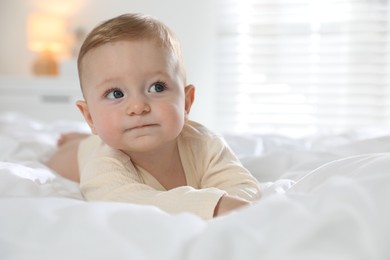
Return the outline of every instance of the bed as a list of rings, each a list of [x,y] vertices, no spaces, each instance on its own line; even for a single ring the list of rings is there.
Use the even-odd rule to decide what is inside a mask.
[[[87,126],[80,121],[60,120],[45,122],[21,114],[11,113],[0,113],[0,259],[166,259],[172,260],[197,259],[300,259],[352,259],[390,259],[390,202],[390,137],[386,129],[362,129],[345,133],[324,134],[296,139],[285,136],[271,135],[224,135],[226,140],[245,165],[259,181],[264,197],[252,205],[224,216],[207,221],[189,213],[169,215],[154,207],[112,202],[85,202],[76,183],[65,179],[46,167],[44,163],[55,149],[58,136],[63,132],[75,131],[88,132]]]

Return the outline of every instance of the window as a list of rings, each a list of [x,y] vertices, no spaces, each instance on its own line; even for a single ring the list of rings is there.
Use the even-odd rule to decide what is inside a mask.
[[[217,115],[219,127],[238,133],[247,132],[262,133],[266,132],[287,134],[296,136],[327,131],[342,131],[357,127],[374,126],[383,126],[389,123],[390,115],[389,87],[387,83],[388,21],[388,3],[384,0],[219,0],[217,8],[218,12],[217,69],[218,108]]]

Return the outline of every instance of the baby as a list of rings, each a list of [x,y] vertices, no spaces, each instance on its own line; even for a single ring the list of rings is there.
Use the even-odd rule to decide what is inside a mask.
[[[186,83],[186,77],[179,43],[169,28],[156,19],[140,14],[125,14],[109,20],[99,25],[90,32],[82,45],[78,58],[78,72],[84,100],[76,103],[94,135],[88,136],[64,136],[58,150],[49,161],[48,165],[63,176],[80,182],[81,191],[86,200],[114,201],[153,205],[171,214],[190,212],[206,219],[218,216],[248,204],[259,199],[260,195],[256,179],[245,169],[220,136],[216,135],[200,124],[189,120],[188,115],[194,101],[195,87]]]

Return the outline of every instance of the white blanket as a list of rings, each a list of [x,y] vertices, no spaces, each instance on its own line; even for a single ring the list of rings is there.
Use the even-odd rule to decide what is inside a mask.
[[[55,142],[60,132],[75,130],[86,131],[85,125],[74,122],[57,122],[50,124],[43,124],[32,119],[7,114],[0,117],[0,259],[167,259],[171,260],[196,259],[344,259],[390,259],[390,222],[390,137],[379,135],[366,137],[360,136],[332,136],[299,140],[272,136],[242,137],[226,136],[227,140],[241,157],[244,163],[260,181],[264,194],[263,199],[252,205],[222,217],[207,221],[190,214],[169,215],[154,207],[110,202],[84,202],[77,184],[58,176],[43,164],[55,147]],[[245,148],[242,138],[252,139]]]

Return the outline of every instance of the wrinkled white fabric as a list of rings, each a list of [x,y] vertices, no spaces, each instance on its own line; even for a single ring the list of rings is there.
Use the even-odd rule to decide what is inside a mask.
[[[389,138],[381,137],[353,141],[343,136],[343,143],[316,141],[317,145],[293,147],[289,150],[280,142],[282,148],[269,150],[243,157],[243,162],[260,181],[265,194],[262,200],[250,206],[216,219],[205,221],[191,214],[168,215],[156,207],[110,202],[85,202],[80,193],[78,184],[60,177],[42,164],[43,158],[49,154],[61,129],[51,131],[35,129],[26,121],[23,130],[11,131],[12,126],[4,123],[0,115],[0,144],[9,144],[8,148],[0,145],[0,244],[0,259],[149,259],[169,260],[204,259],[262,259],[266,260],[285,259],[293,260],[316,259],[340,259],[345,260],[390,259],[390,249],[387,244],[390,239],[390,155],[388,150]],[[41,134],[42,139],[36,139],[34,144],[28,142],[28,137]],[[17,149],[22,143],[29,152]],[[334,136],[328,140],[340,140]],[[291,175],[295,178],[281,178]]]

